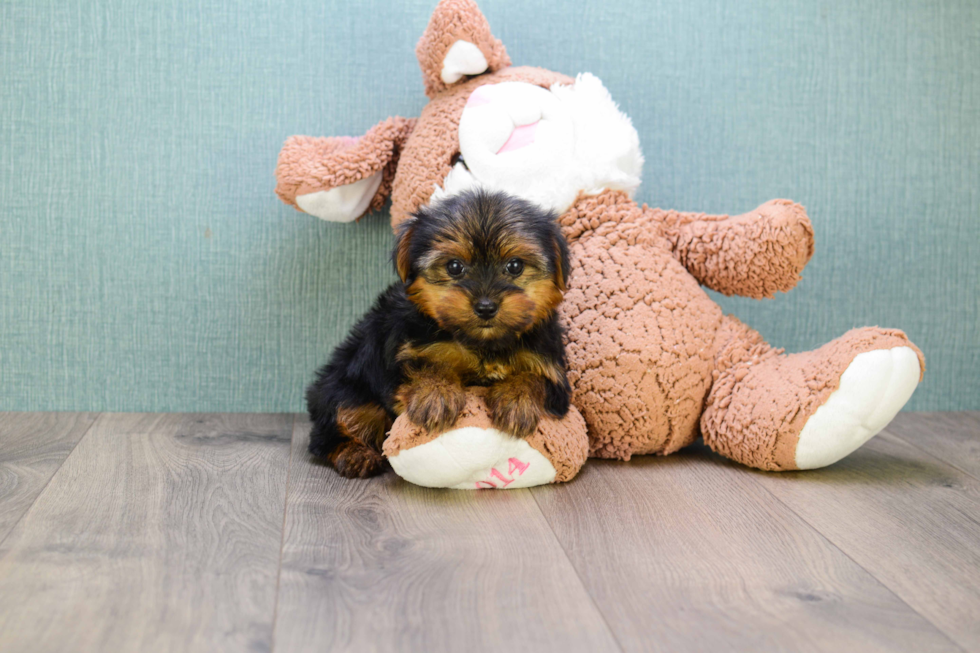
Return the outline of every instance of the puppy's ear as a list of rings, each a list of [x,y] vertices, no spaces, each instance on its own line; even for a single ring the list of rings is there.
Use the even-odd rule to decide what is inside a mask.
[[[511,62],[502,43],[492,35],[488,22],[473,0],[441,0],[435,10],[424,33],[416,47],[416,53],[423,75],[426,95],[431,98],[454,84],[487,71],[496,71],[509,66]]]
[[[555,284],[563,293],[566,291],[568,279],[570,275],[570,256],[567,243],[561,232],[560,226],[553,223],[552,234],[552,241],[555,272]]]
[[[418,223],[418,218],[413,217],[401,223],[396,228],[396,245],[392,254],[392,258],[396,271],[402,282],[406,282],[411,274],[411,248],[413,236]]]

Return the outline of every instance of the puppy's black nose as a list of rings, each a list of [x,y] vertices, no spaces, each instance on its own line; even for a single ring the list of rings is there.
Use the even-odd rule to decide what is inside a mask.
[[[498,304],[487,298],[483,298],[474,303],[474,311],[477,315],[479,317],[483,319],[489,319],[495,316],[498,310]]]

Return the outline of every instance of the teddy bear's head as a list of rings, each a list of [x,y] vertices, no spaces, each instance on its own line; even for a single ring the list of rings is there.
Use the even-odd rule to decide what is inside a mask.
[[[301,210],[327,220],[345,222],[359,218],[370,209],[380,208],[390,193],[392,222],[395,227],[421,206],[474,187],[505,192],[563,213],[581,193],[595,193],[608,188],[632,193],[639,184],[643,160],[636,131],[597,77],[587,73],[572,78],[540,68],[512,67],[503,45],[491,33],[487,22],[473,0],[441,0],[416,50],[429,102],[417,119],[388,118],[358,138],[308,139],[297,148],[284,147],[277,170],[280,197]],[[317,170],[310,172],[310,148],[316,149]]]

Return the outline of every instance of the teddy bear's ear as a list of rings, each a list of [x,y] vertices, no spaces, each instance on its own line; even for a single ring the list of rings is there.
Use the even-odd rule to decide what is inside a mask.
[[[377,124],[361,137],[340,137],[318,138],[306,136],[293,136],[288,139],[281,150],[276,168],[277,186],[276,191],[281,200],[302,211],[328,221],[349,222],[358,219],[368,211],[380,209],[389,196],[401,149],[415,125],[416,119],[393,117]]]
[[[431,98],[448,87],[468,77],[490,71],[496,71],[509,66],[511,62],[502,43],[493,37],[487,21],[473,0],[441,0],[435,10],[424,33],[416,47],[416,54],[422,71],[426,95]]]

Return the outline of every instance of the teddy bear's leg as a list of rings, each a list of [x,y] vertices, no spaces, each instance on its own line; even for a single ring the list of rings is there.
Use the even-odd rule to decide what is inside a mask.
[[[427,487],[462,489],[514,489],[570,480],[584,464],[588,454],[588,441],[584,420],[575,408],[571,408],[562,420],[548,418],[541,420],[536,431],[526,438],[517,438],[492,427],[481,388],[472,388],[468,393],[466,406],[457,422],[449,431],[436,435],[413,423],[403,414],[395,422],[383,446],[383,451],[397,474],[412,483]]]
[[[700,424],[705,442],[718,453],[749,466],[772,471],[824,468],[848,455],[884,428],[912,395],[925,367],[922,354],[901,331],[871,327],[852,330],[816,350],[788,355],[769,346],[756,332],[729,315],[722,324],[713,383]]]

